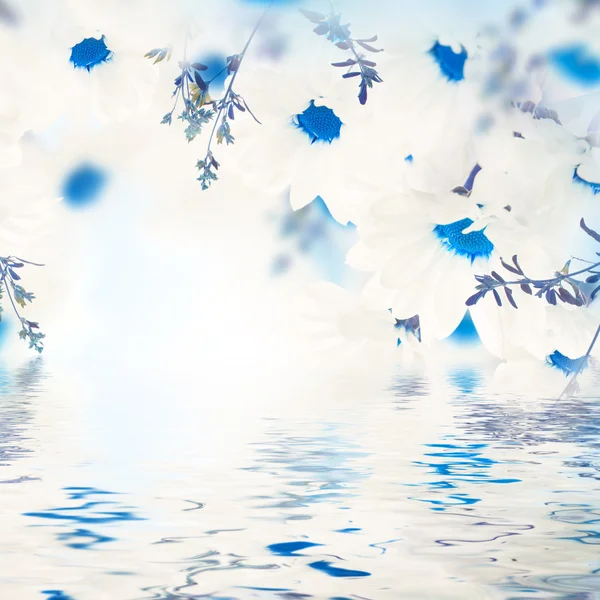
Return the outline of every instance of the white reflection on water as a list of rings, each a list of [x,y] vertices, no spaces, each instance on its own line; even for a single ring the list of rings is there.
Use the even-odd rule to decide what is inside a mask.
[[[0,371],[0,512],[2,519],[0,578],[2,597],[56,600],[236,598],[417,599],[542,598],[592,600],[600,598],[600,405],[593,393],[598,381],[595,375],[580,398],[562,401],[493,394],[484,373],[475,368],[448,368],[443,385],[417,372],[401,374],[385,391],[352,382],[292,381],[264,392],[277,401],[228,406],[216,389],[203,390],[196,401],[167,385],[144,385],[142,401],[135,401],[131,383],[114,396],[81,398],[75,387],[48,377],[42,360],[36,360],[17,371]],[[105,400],[131,426],[140,410],[139,427],[125,431],[96,421]],[[259,394],[256,381],[248,396]]]

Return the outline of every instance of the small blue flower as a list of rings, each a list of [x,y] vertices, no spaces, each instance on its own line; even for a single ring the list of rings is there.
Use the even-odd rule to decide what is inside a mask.
[[[332,109],[325,106],[316,106],[313,99],[311,100],[307,109],[295,116],[295,123],[297,127],[306,133],[313,143],[318,141],[331,143],[335,139],[339,138],[341,129],[343,123],[337,116]]]
[[[436,41],[432,48],[428,52],[433,56],[439,67],[441,72],[449,81],[458,82],[464,79],[464,66],[468,56],[466,49],[463,46],[460,53],[455,53],[450,46],[443,45]]]
[[[594,195],[600,193],[600,182],[589,181],[581,177],[578,173],[578,167],[576,167],[573,175],[573,179],[577,184],[581,184],[591,189]]]
[[[455,254],[469,258],[472,264],[477,257],[489,258],[494,249],[494,245],[486,236],[484,232],[485,228],[479,231],[473,231],[463,235],[463,230],[472,225],[474,221],[468,217],[455,222],[443,225],[436,225],[432,231],[441,241],[444,247],[449,251]]]
[[[105,41],[105,35],[99,39],[91,37],[82,40],[71,48],[70,62],[77,68],[84,68],[89,72],[93,68],[111,59],[112,53],[107,47]]]
[[[573,81],[578,84],[584,86],[594,86],[600,82],[600,58],[591,54],[584,44],[578,43],[558,48],[550,52],[548,56],[550,62],[562,76]]]
[[[574,359],[567,357],[557,350],[556,350],[546,358],[547,364],[560,370],[567,376],[574,374],[586,368],[588,364],[588,356],[584,356]]]
[[[93,164],[83,163],[78,166],[68,173],[63,183],[61,196],[63,196],[67,204],[74,208],[78,208],[89,205],[98,199],[104,190],[107,182],[107,174],[101,169]]]
[[[414,159],[412,154],[408,154],[404,159],[405,162],[409,163],[413,163]]]

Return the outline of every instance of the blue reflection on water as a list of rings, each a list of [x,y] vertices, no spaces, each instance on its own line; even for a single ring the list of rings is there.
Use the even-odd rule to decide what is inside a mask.
[[[475,369],[465,368],[458,368],[451,372],[449,377],[451,382],[458,390],[462,395],[473,395],[481,383],[481,378],[479,374]]]
[[[428,472],[444,478],[422,484],[441,497],[431,498],[412,498],[431,505],[431,510],[438,511],[444,511],[449,507],[460,505],[470,505],[478,503],[481,499],[459,491],[444,495],[446,490],[458,490],[462,483],[479,484],[506,484],[519,483],[521,479],[511,478],[493,478],[489,472],[498,461],[482,456],[482,450],[489,445],[484,443],[467,443],[463,444],[449,443],[435,443],[424,445],[428,448],[433,448],[435,452],[426,452],[424,456],[441,460],[413,461],[416,465],[429,468]]]
[[[313,504],[327,502],[340,505],[345,499],[354,495],[353,490],[358,482],[369,476],[369,472],[359,468],[353,463],[358,459],[367,456],[355,442],[336,431],[339,425],[333,424],[324,424],[324,431],[311,437],[299,436],[276,429],[269,432],[267,441],[257,445],[255,465],[243,469],[249,471],[256,471],[269,473],[282,480],[283,486],[275,493],[268,496],[259,496],[251,498],[260,502],[259,508],[270,508],[285,509],[286,514],[281,516],[290,519],[313,519],[308,508]]]
[[[74,600],[74,598],[68,595],[64,592],[60,590],[44,590],[40,592],[48,597],[44,600]]]
[[[322,560],[310,563],[307,565],[316,570],[323,572],[332,577],[341,578],[368,577],[372,574],[365,571],[346,569],[332,565],[329,561]]]
[[[65,489],[69,500],[82,500],[99,497],[99,500],[89,501],[77,506],[57,507],[35,512],[29,512],[23,513],[24,516],[53,521],[62,521],[66,525],[73,523],[77,525],[94,525],[94,526],[124,522],[144,520],[127,507],[123,506],[115,500],[106,500],[105,496],[114,497],[116,493],[89,487],[66,487]],[[99,545],[116,540],[117,538],[105,535],[87,528],[76,527],[68,531],[57,533],[57,539],[65,543],[67,547],[80,550],[87,550],[92,549]],[[113,508],[117,510],[106,510]]]
[[[10,465],[18,459],[28,455],[31,451],[27,446],[29,439],[27,431],[32,418],[32,404],[40,389],[42,380],[46,377],[42,367],[43,363],[42,357],[36,357],[23,366],[15,370],[9,370],[0,365],[0,467]],[[34,479],[25,475],[16,479],[4,480],[0,479],[0,483],[19,483]]]
[[[267,548],[274,554],[281,556],[299,556],[297,553],[298,551],[313,547],[321,546],[321,544],[309,542],[295,541],[297,542],[287,542],[271,544]]]

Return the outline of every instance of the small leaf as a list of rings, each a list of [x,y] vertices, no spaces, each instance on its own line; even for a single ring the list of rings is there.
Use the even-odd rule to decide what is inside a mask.
[[[227,69],[229,73],[232,73],[238,70],[241,61],[239,55],[233,55],[227,58]]]
[[[585,223],[584,218],[581,218],[580,223],[580,227],[591,237],[595,240],[595,241],[600,242],[600,234],[599,234],[595,231],[589,228]]]
[[[600,274],[595,274],[586,278],[586,283],[595,283],[599,281],[600,281]]]
[[[470,296],[466,301],[466,305],[468,306],[472,306],[474,305],[483,297],[484,293],[480,291]]]
[[[518,262],[518,259],[516,253],[512,258],[513,263],[518,270],[519,274],[524,275],[524,273]]]
[[[8,269],[8,270],[11,276],[14,280],[19,280],[22,278],[11,268]]]
[[[510,288],[506,287],[504,289],[507,298],[509,302],[514,308],[518,309],[518,307],[514,299],[512,290]]]
[[[194,79],[196,84],[202,91],[206,91],[208,86],[207,85],[198,72],[194,72]]]
[[[360,87],[359,95],[358,96],[360,104],[362,105],[366,104],[367,100],[367,87],[363,82]]]
[[[360,41],[361,40],[356,40],[358,44],[368,51],[376,53],[383,51],[383,49],[377,49],[369,45],[368,43]]]
[[[516,268],[508,264],[501,258],[500,259],[501,263],[504,268],[512,273],[519,275],[521,274]]]
[[[228,110],[228,117],[233,120],[234,120],[234,109],[233,104],[230,104]]]
[[[494,297],[498,306],[502,306],[502,303],[501,298],[499,294],[496,289],[493,289],[492,291],[494,295]]]
[[[355,77],[361,75],[361,73],[359,72],[349,72],[351,73],[346,73],[341,76],[344,78],[350,78]]]
[[[331,63],[332,66],[337,67],[341,67],[352,66],[356,64],[356,61],[352,59],[347,59],[346,61],[340,62]]]
[[[162,61],[167,56],[168,50],[161,50],[156,58],[153,63],[154,64],[156,64]]]
[[[370,42],[374,42],[378,40],[378,36],[376,35],[375,35],[370,38],[366,39],[355,40],[355,41],[360,42],[365,42],[369,43]]]
[[[342,41],[335,44],[337,47],[343,50],[347,50],[350,48],[350,44],[344,41]]]
[[[545,297],[547,302],[552,305],[556,305],[557,304],[556,293],[553,289],[549,289],[546,293]]]
[[[524,283],[520,285],[521,290],[527,294],[532,295],[532,291],[531,287],[528,284]]]
[[[375,67],[376,65],[376,63],[375,62],[364,59],[360,62],[363,62],[361,63],[370,67]]]
[[[317,12],[304,9],[300,8],[299,11],[309,20],[314,23],[318,23],[322,21],[326,18],[323,14]]]
[[[193,63],[192,62],[191,67],[197,71],[205,71],[209,68],[205,65],[200,63]]]
[[[329,32],[329,26],[325,23],[321,23],[318,25],[312,30],[319,35],[324,35]]]
[[[573,305],[579,305],[577,300],[566,288],[559,287],[557,291],[559,296],[560,300],[566,303]]]
[[[499,282],[503,284],[506,283],[504,279],[495,271],[491,271],[491,276]]]

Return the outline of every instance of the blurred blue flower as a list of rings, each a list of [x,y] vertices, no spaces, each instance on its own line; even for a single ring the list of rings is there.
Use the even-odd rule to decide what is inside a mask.
[[[61,194],[64,198],[66,203],[73,208],[79,208],[88,206],[98,200],[106,187],[108,177],[104,171],[95,165],[88,163],[82,163],[67,174],[64,180]]]
[[[442,45],[437,40],[429,51],[437,63],[441,72],[449,81],[458,82],[464,79],[464,65],[467,59],[467,51],[463,46],[461,52],[456,54],[450,46]]]
[[[599,57],[592,55],[584,44],[573,44],[566,46],[557,48],[548,53],[548,57],[550,62],[562,76],[582,86],[593,86],[600,83],[600,61]]]

